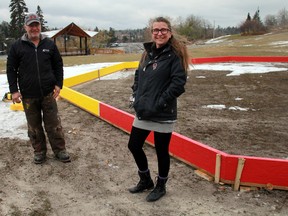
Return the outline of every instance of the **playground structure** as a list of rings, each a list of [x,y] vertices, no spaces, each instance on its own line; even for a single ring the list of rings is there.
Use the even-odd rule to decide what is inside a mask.
[[[172,136],[170,147],[170,155],[191,166],[207,176],[207,178],[212,179],[217,183],[221,182],[233,185],[234,190],[239,190],[240,186],[263,187],[270,190],[275,189],[288,190],[288,160],[246,156],[240,155],[232,155],[218,150],[174,132]],[[124,69],[133,69],[138,67],[138,62],[124,62],[108,67],[85,73],[80,75],[65,79],[63,88],[61,92],[60,96],[71,103],[103,120],[116,127],[130,134],[130,131],[134,116],[130,114],[76,91],[69,87],[81,84]],[[217,57],[215,58],[200,58],[191,60],[192,64],[225,62],[288,62],[288,57]],[[147,143],[153,146],[155,141],[152,132],[147,139]]]

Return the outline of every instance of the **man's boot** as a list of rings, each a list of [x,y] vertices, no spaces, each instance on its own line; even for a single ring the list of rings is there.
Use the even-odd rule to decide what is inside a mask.
[[[55,154],[55,157],[60,161],[64,163],[71,162],[70,156],[69,155],[67,151],[66,150],[62,150]]]
[[[168,179],[169,178],[160,178],[158,175],[157,180],[157,182],[155,187],[146,198],[146,201],[151,202],[155,201],[159,199],[166,194],[166,186],[165,186]]]
[[[150,175],[150,171],[149,170],[145,172],[142,172],[138,171],[138,174],[140,178],[140,180],[136,186],[129,189],[129,192],[132,193],[139,193],[145,191],[143,190],[148,190],[153,188],[154,186],[153,180],[152,180]]]
[[[41,164],[45,162],[46,160],[46,152],[34,152],[34,163],[37,164]]]

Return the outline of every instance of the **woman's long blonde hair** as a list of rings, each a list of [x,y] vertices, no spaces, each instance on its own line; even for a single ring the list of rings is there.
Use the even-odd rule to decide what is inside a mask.
[[[176,55],[180,57],[182,61],[182,65],[184,68],[186,73],[187,73],[189,66],[189,57],[187,49],[185,43],[179,40],[178,40],[172,35],[168,42],[171,46]],[[171,31],[172,33],[172,28],[171,24],[169,20],[163,17],[157,17],[151,21],[151,25],[150,29],[152,29],[152,27],[153,23],[158,22],[162,22],[166,23],[168,27]],[[140,62],[142,62],[145,58],[147,54],[146,51],[143,54]]]

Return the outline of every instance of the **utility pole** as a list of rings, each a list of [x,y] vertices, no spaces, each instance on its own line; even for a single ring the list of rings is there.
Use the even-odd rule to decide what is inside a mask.
[[[213,26],[214,24],[213,29],[213,40],[215,37],[215,21],[214,19],[214,23]]]

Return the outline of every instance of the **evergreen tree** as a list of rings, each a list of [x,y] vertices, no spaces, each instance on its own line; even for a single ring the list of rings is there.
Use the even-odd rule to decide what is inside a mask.
[[[14,39],[10,38],[10,27],[8,22],[4,21],[0,24],[0,48],[1,54],[6,53],[7,53],[7,49],[8,51],[11,45],[14,41]]]
[[[110,27],[109,29],[108,36],[109,37],[108,44],[115,43],[117,41],[117,37],[115,35],[115,29],[114,29]]]
[[[48,30],[48,26],[47,28],[46,23],[47,23],[44,19],[43,12],[39,5],[38,4],[36,14],[39,16],[42,28],[43,33],[44,32]]]
[[[1,21],[3,22],[0,24],[0,37],[5,39],[6,38],[10,37],[9,36],[9,23],[5,21]]]
[[[266,30],[264,25],[262,21],[261,20],[260,16],[260,12],[259,8],[258,8],[255,13],[253,17],[253,21],[252,19],[254,26],[253,24],[253,28],[254,34],[262,34],[266,32]]]
[[[250,13],[248,13],[246,21],[251,21],[251,18]]]
[[[9,6],[11,14],[10,17],[11,18],[10,25],[10,36],[13,38],[17,38],[21,36],[24,32],[24,22],[25,16],[28,11],[28,9],[24,0],[11,0],[11,2]]]
[[[0,54],[4,54],[2,53],[5,49],[6,50],[7,47],[6,38],[8,38],[9,28],[9,24],[7,22],[3,21],[0,25],[0,49],[1,53]]]
[[[253,21],[260,23],[261,23],[260,17],[259,13],[260,15],[260,11],[259,8],[258,8],[255,13],[253,17]]]

